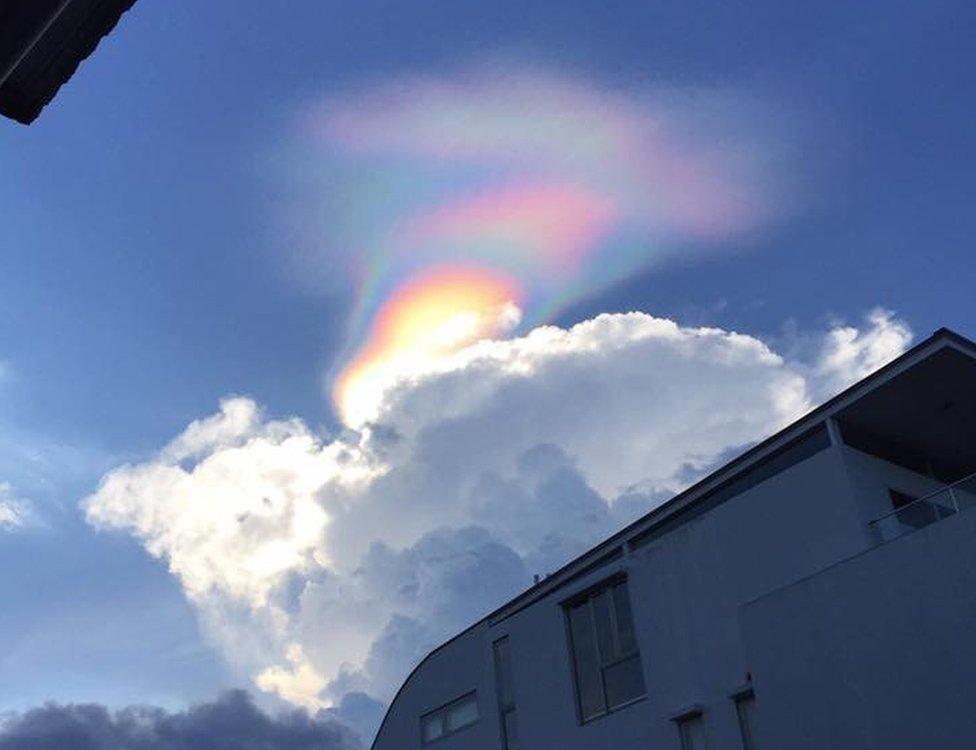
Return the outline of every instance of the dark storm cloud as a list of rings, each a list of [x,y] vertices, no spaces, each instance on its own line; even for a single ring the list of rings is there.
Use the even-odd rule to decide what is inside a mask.
[[[0,724],[0,750],[362,750],[362,744],[346,727],[332,719],[311,718],[305,711],[293,711],[272,717],[258,710],[246,692],[238,690],[225,693],[214,702],[195,705],[184,712],[170,713],[160,708],[136,706],[113,712],[98,704],[50,704],[11,716]]]

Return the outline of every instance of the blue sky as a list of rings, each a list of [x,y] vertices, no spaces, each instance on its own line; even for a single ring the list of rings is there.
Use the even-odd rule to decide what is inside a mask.
[[[0,709],[22,709],[46,700],[157,703],[174,709],[248,682],[258,667],[229,658],[186,578],[167,572],[178,552],[156,559],[143,550],[153,531],[131,532],[116,516],[97,532],[78,505],[114,466],[148,460],[192,422],[215,413],[227,394],[247,395],[274,417],[297,416],[323,444],[342,429],[326,381],[349,352],[350,321],[361,295],[326,241],[313,275],[282,225],[282,215],[306,186],[322,194],[298,207],[342,206],[349,184],[302,162],[323,156],[295,134],[304,112],[319,103],[356,105],[362,92],[409,77],[454,79],[472,66],[540,69],[551,78],[641,102],[651,93],[678,104],[707,95],[747,113],[745,125],[719,106],[721,125],[692,121],[717,150],[748,129],[751,166],[775,172],[762,197],[771,214],[758,228],[627,268],[624,277],[574,295],[550,320],[564,328],[600,314],[637,310],[687,326],[705,325],[758,337],[786,358],[796,372],[815,372],[820,338],[844,322],[857,326],[878,305],[921,337],[943,324],[974,336],[972,175],[974,171],[972,10],[964,3],[753,3],[748,9],[728,3],[514,3],[421,2],[291,3],[285,13],[256,2],[158,3],[139,2],[33,126],[0,123],[1,194],[6,213],[0,236],[0,482],[31,505],[31,522],[0,537],[0,642]],[[605,498],[604,470],[583,460],[582,479]],[[391,551],[422,555],[418,540],[380,537]],[[725,444],[708,446],[716,457],[743,443],[743,436],[729,435]]]

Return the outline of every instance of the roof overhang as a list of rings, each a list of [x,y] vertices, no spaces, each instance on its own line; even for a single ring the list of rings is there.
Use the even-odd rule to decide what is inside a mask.
[[[134,4],[135,0],[0,0],[0,113],[26,125],[33,122],[62,86],[73,74],[80,63],[92,53],[102,38],[114,28],[122,14]]]
[[[976,421],[976,359],[953,346],[944,346],[913,366],[884,382],[835,414],[846,443],[923,473],[939,477],[948,483],[976,471],[976,442],[970,436]]]

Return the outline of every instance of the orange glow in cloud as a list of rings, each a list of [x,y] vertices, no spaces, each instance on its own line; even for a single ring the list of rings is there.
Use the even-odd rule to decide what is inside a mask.
[[[429,366],[436,361],[478,341],[495,337],[511,329],[518,321],[522,293],[518,283],[509,277],[483,268],[467,266],[441,266],[424,272],[401,285],[384,303],[374,318],[367,341],[335,381],[333,395],[336,405],[346,424],[359,427],[376,414],[384,389],[398,378]]]
[[[409,247],[432,241],[463,243],[478,238],[500,243],[537,257],[552,267],[564,269],[565,264],[576,266],[587,252],[592,250],[618,218],[618,212],[608,198],[595,192],[570,184],[541,182],[493,187],[471,195],[457,198],[413,220],[406,228],[404,238]]]

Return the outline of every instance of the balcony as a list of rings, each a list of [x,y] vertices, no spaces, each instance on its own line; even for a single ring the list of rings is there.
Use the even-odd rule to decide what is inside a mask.
[[[869,522],[879,542],[887,542],[937,522],[969,508],[976,507],[976,472],[924,496],[907,503],[889,513]]]

